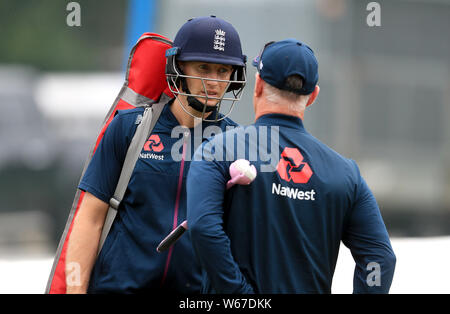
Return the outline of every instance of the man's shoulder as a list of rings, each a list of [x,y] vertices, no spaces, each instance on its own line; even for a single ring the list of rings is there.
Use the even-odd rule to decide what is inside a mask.
[[[327,164],[331,165],[332,163],[336,166],[340,165],[340,168],[344,168],[352,172],[355,174],[359,174],[359,169],[356,161],[351,158],[345,156],[333,148],[332,148],[323,142],[319,140],[310,134],[308,135],[313,143],[314,143],[315,149],[323,158],[327,159]]]
[[[222,143],[224,138],[229,138],[229,136],[234,134],[243,132],[247,126],[243,126],[237,123],[230,119],[226,122],[225,119],[221,121],[222,123],[218,126],[221,128],[222,132],[214,134],[214,135],[206,139],[209,142],[214,142],[219,141]]]
[[[214,123],[209,122],[208,124],[210,128],[211,127],[220,129],[220,131],[216,130],[212,133],[214,134],[203,139],[208,142],[213,141],[218,138],[222,138],[223,137],[225,133],[232,132],[237,129],[241,127],[240,125],[229,118],[225,118],[221,120]]]
[[[113,119],[112,124],[115,124],[115,127],[119,127],[127,129],[139,124],[145,109],[141,107],[140,107],[135,108],[122,110],[117,110]]]
[[[121,110],[117,110],[115,117],[120,117],[120,119],[132,119],[133,117],[137,117],[138,115],[142,115],[145,109],[142,107],[136,107],[136,108]]]
[[[131,139],[135,131],[137,126],[142,118],[142,115],[144,111],[144,108],[132,108],[134,109],[119,110],[115,113],[114,117],[111,122],[108,126],[108,132],[115,138],[126,138],[128,143]]]
[[[227,117],[219,121],[219,126],[225,131],[241,126],[236,122],[231,119],[232,118]]]

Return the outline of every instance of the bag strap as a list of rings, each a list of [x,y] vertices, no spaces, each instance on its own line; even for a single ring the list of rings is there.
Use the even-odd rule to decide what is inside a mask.
[[[161,113],[164,106],[167,102],[167,97],[163,94],[159,102],[150,106],[145,108],[142,118],[138,126],[128,149],[122,169],[114,194],[109,203],[110,206],[107,213],[100,238],[97,255],[99,254],[101,250],[115,218],[120,204],[122,200],[135,167],[138,158],[143,146],[150,135]]]

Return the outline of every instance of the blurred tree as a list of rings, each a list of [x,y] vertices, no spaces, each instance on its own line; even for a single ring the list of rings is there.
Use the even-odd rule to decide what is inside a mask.
[[[49,0],[29,1],[1,0],[0,5],[0,36],[1,40],[0,63],[17,63],[31,65],[41,70],[50,71],[121,70],[121,66],[124,43],[127,0],[98,0],[94,1],[82,0],[77,1],[81,8],[81,26],[68,26],[66,22],[67,15],[71,12],[66,10],[67,4],[72,1],[53,1]]]

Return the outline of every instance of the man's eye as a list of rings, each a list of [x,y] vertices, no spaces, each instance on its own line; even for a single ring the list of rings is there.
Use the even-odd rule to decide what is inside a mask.
[[[229,68],[221,68],[220,67],[219,72],[223,74],[228,73],[231,71]]]
[[[201,65],[199,65],[199,69],[203,71],[208,71],[209,69],[209,67],[207,65],[203,64]]]

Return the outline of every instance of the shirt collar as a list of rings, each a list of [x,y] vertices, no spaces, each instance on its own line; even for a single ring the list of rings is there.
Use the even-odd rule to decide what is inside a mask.
[[[162,113],[159,119],[161,120],[164,125],[170,128],[173,128],[180,125],[178,121],[175,116],[170,109],[171,106],[180,105],[173,102],[175,102],[175,98],[172,98],[164,107]],[[222,119],[219,123],[207,121],[202,121],[202,129],[203,129],[211,125],[220,125],[223,120]],[[210,117],[215,117],[216,113],[216,109],[211,113]],[[219,114],[219,118],[223,116],[220,112]],[[193,128],[190,129],[193,130]]]
[[[278,114],[272,113],[270,114],[266,114],[261,116],[256,120],[255,124],[258,125],[273,125],[297,129],[304,131],[306,131],[304,127],[303,122],[299,117],[291,116],[292,115]]]

